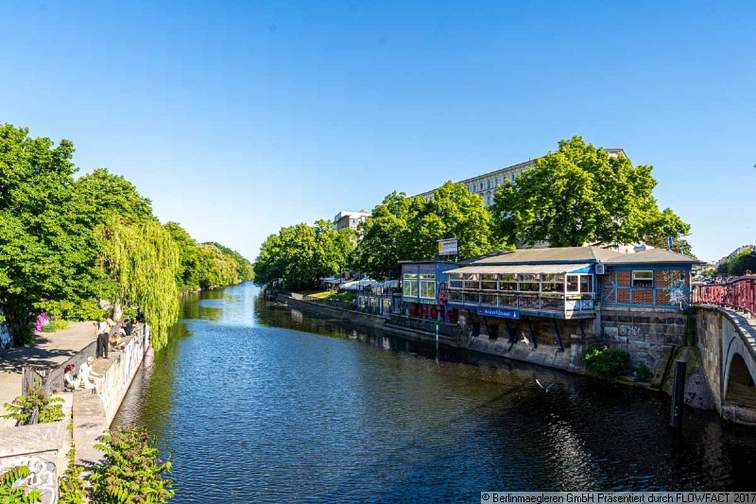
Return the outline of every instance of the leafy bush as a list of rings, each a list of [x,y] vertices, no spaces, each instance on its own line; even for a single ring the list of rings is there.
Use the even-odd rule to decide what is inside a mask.
[[[650,381],[652,374],[649,368],[645,364],[641,364],[636,368],[635,373],[636,376],[639,381],[646,382]]]
[[[67,452],[68,466],[65,472],[61,477],[59,481],[59,504],[84,504],[86,501],[86,491],[85,482],[83,478],[83,467],[75,464],[75,449],[73,447]]]
[[[39,386],[34,385],[27,396],[22,395],[15,398],[12,403],[5,403],[5,408],[9,412],[1,417],[3,418],[16,420],[19,425],[27,425],[32,418],[35,409],[38,413],[37,418],[37,423],[50,423],[62,420],[64,416],[62,409],[63,398],[57,397],[46,397]]]
[[[336,293],[329,297],[329,299],[349,304],[354,304],[356,297],[355,293],[345,291],[341,291]]]
[[[103,453],[103,461],[93,468],[89,479],[91,484],[91,497],[96,502],[113,502],[130,504],[140,502],[162,503],[172,498],[175,492],[172,488],[172,480],[163,478],[164,474],[171,471],[171,459],[164,462],[158,458],[158,450],[146,432],[140,428],[113,432],[103,437],[102,442],[95,447]]]
[[[67,328],[69,324],[67,320],[61,319],[54,319],[43,326],[42,331],[45,332],[50,333]]]
[[[31,489],[27,494],[27,487],[24,485],[14,486],[14,483],[28,476],[30,472],[28,466],[18,466],[9,469],[0,475],[0,502],[4,504],[28,504],[41,502],[42,498],[41,492],[37,489]]]
[[[584,351],[581,357],[587,369],[596,374],[609,378],[615,378],[628,372],[630,368],[630,361],[628,353],[620,350],[604,348],[593,347]]]

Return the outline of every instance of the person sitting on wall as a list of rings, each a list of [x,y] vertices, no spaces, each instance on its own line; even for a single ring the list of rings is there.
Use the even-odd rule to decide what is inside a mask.
[[[64,388],[69,391],[72,391],[78,388],[80,381],[79,377],[75,373],[75,364],[68,364],[64,369],[64,373],[63,377],[64,383]]]
[[[132,334],[134,325],[132,320],[130,319],[132,318],[126,318],[124,322],[124,326],[126,335],[129,336]]]
[[[92,370],[93,357],[89,356],[85,362],[80,366],[79,371],[79,378],[81,385],[84,389],[90,390],[94,390],[96,387],[95,378],[100,378],[101,376]]]
[[[124,345],[123,343],[123,339],[122,335],[120,331],[116,331],[111,334],[109,341],[111,348],[118,350],[122,349]]]

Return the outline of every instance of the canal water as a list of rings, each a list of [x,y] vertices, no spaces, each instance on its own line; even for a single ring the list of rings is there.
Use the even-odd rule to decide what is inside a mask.
[[[537,367],[460,353],[446,353],[436,359],[435,350],[315,318],[266,302],[251,283],[184,299],[182,320],[174,329],[170,344],[140,369],[115,421],[115,426],[142,425],[157,436],[162,455],[173,457],[176,502],[349,502],[462,501],[479,502],[481,490],[659,490],[756,489],[756,431],[722,423],[715,414],[687,409],[683,432],[673,436],[668,427],[669,399],[665,396],[608,384]]]

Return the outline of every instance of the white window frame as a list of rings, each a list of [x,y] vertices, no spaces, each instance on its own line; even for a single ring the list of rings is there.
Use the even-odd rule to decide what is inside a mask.
[[[654,288],[654,270],[632,270],[631,279],[631,286],[634,288]],[[636,278],[636,273],[649,273],[650,277],[651,285],[649,286],[635,286]],[[641,280],[646,281],[650,279],[646,278],[640,278],[637,280]]]

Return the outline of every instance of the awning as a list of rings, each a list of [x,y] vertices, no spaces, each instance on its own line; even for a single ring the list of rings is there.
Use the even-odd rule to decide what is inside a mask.
[[[483,274],[536,274],[540,273],[545,274],[552,274],[567,273],[586,268],[590,266],[587,262],[582,264],[552,264],[530,265],[472,265],[446,271],[449,274],[478,273]]]

